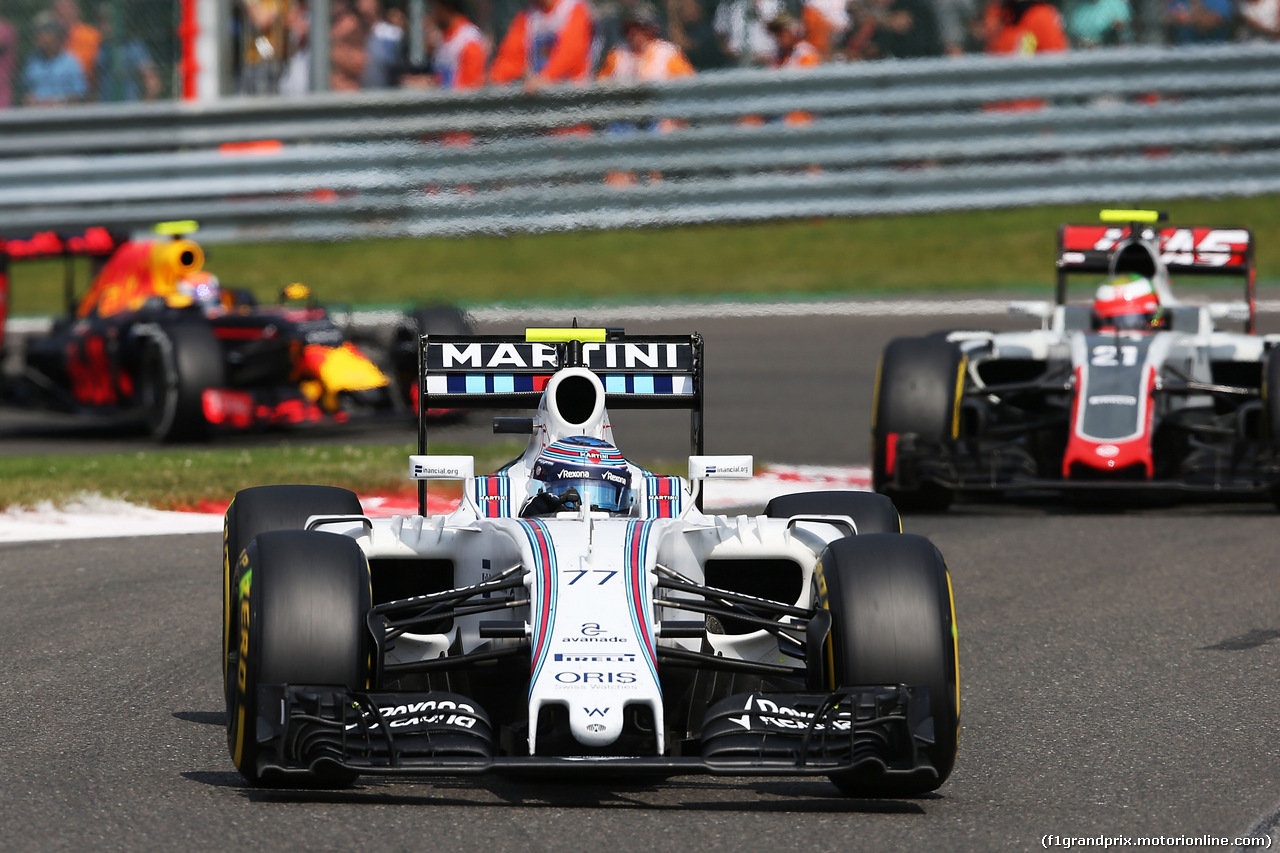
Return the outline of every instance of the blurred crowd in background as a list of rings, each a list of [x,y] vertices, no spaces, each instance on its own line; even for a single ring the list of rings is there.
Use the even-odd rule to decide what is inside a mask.
[[[80,102],[114,102],[147,100],[170,96],[176,48],[175,15],[172,0],[109,0],[85,5],[74,0],[0,0],[0,107],[24,105],[44,106]]]
[[[1280,0],[425,0],[329,0],[330,90],[349,91],[394,88],[473,88],[488,85],[521,85],[530,91],[544,85],[602,80],[625,82],[666,80],[713,69],[739,67],[801,68],[827,63],[985,53],[1026,55],[1138,43],[1198,44],[1280,39]],[[0,106],[153,100],[174,97],[178,46],[176,0],[0,0]],[[311,46],[315,22],[307,0],[223,0],[230,56],[228,94],[299,95],[315,90]]]

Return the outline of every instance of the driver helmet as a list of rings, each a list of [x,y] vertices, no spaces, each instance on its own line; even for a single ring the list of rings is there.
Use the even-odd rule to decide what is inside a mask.
[[[1150,279],[1136,274],[1125,274],[1114,277],[1098,288],[1093,307],[1094,329],[1137,330],[1159,328],[1163,323],[1163,313],[1157,293]]]
[[[219,279],[209,272],[201,271],[187,274],[179,281],[177,290],[181,294],[189,298],[193,304],[206,308],[220,307],[222,303],[221,290]]]
[[[546,447],[536,459],[532,471],[532,479],[540,481],[546,494],[561,498],[571,489],[576,490],[580,499],[589,509],[624,515],[629,513],[634,503],[629,467],[624,457],[614,445],[597,438],[586,436],[575,436],[554,441]],[[566,509],[579,507],[565,505]]]

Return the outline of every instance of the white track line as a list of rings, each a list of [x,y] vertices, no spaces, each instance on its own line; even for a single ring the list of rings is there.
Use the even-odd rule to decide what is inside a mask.
[[[5,543],[133,536],[221,532],[222,528],[222,515],[161,511],[95,496],[85,496],[58,509],[48,502],[43,502],[34,508],[11,508],[0,513],[0,543]]]
[[[221,532],[223,516],[219,513],[178,512],[157,510],[94,496],[85,496],[58,509],[46,501],[34,508],[13,508],[0,512],[0,544],[24,542],[153,535],[167,535]],[[759,508],[777,495],[803,491],[841,490],[865,490],[870,488],[870,473],[866,467],[795,466],[772,466],[750,481],[712,481],[707,483],[706,510],[721,511],[741,507]],[[416,513],[416,498],[361,497],[365,512],[374,517]],[[443,499],[428,506],[429,514],[448,512],[455,502]]]

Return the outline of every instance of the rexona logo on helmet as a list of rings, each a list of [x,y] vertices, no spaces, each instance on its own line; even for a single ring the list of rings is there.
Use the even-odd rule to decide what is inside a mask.
[[[626,460],[617,448],[601,439],[585,436],[575,436],[555,441],[546,447],[535,461],[532,471],[532,478],[542,483],[546,493],[562,498],[571,489],[576,490],[580,500],[594,510],[625,513],[630,511],[633,501],[630,472]]]
[[[1148,278],[1133,274],[1124,274],[1116,277],[1100,286],[1096,294],[1093,308],[1095,329],[1134,330],[1157,328],[1162,324],[1163,314],[1158,296],[1152,283]]]

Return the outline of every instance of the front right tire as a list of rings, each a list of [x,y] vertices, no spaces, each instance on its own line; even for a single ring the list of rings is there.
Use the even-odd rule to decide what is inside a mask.
[[[354,538],[325,532],[288,530],[267,532],[254,539],[240,557],[234,574],[235,602],[233,620],[238,653],[227,712],[228,745],[237,770],[251,784],[271,784],[275,779],[260,773],[257,733],[259,686],[288,684],[329,685],[354,691],[368,690],[371,675],[370,656],[372,641],[364,621],[372,603],[368,563]],[[322,786],[346,786],[355,779],[356,773],[337,768],[319,772],[309,781]]]
[[[814,576],[818,605],[830,611],[832,623],[825,654],[828,688],[901,684],[927,687],[934,742],[921,750],[937,773],[936,779],[902,778],[845,772],[829,777],[845,795],[861,797],[914,796],[936,789],[947,779],[954,765],[958,748],[960,701],[959,672],[953,598],[946,563],[929,539],[911,534],[864,534],[836,540],[823,552]]]
[[[357,496],[349,490],[325,485],[270,485],[239,490],[226,512],[224,518],[223,593],[224,626],[222,663],[226,701],[230,707],[237,663],[239,636],[235,629],[233,608],[237,605],[234,573],[242,555],[252,541],[262,533],[279,530],[301,530],[310,516],[317,515],[358,515],[363,512]]]

